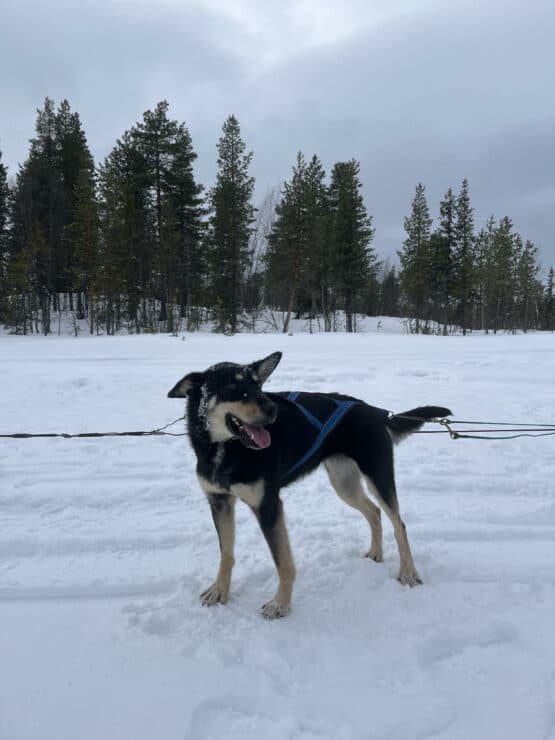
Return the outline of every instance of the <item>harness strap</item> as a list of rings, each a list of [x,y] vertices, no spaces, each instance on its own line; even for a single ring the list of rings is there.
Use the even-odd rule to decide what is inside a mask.
[[[291,392],[286,399],[294,403],[296,407],[300,410],[311,423],[314,426],[320,431],[324,425],[315,418],[303,405],[296,401],[297,396],[298,397],[300,392]],[[340,403],[333,399],[336,403]]]
[[[357,401],[340,401],[336,399],[330,399],[336,404],[337,408],[322,425],[304,406],[296,401],[300,392],[291,392],[287,398],[290,401],[302,412],[307,419],[319,432],[317,437],[309,449],[302,458],[289,469],[285,475],[288,476],[298,468],[316,452],[321,446],[329,434],[356,402]]]

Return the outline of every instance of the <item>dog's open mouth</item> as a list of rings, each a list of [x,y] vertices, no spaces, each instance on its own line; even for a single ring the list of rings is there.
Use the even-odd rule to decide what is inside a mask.
[[[242,421],[233,415],[229,413],[226,416],[226,424],[230,432],[245,446],[252,449],[261,449],[269,447],[271,443],[271,434],[262,426],[248,424]]]

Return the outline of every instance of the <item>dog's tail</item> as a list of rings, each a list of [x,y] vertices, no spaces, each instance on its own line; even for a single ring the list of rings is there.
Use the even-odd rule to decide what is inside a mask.
[[[443,407],[429,406],[420,407],[389,417],[386,421],[386,425],[390,432],[395,444],[417,430],[427,421],[437,418],[442,418],[453,414],[449,409]]]

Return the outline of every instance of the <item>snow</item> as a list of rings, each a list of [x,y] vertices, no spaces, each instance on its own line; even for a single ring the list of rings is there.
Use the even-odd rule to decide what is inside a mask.
[[[0,440],[0,739],[5,740],[255,740],[278,740],[555,739],[555,437],[492,442],[453,440],[441,435],[414,435],[396,449],[396,469],[401,509],[423,586],[410,590],[397,584],[398,557],[390,524],[384,519],[384,564],[361,558],[369,543],[368,526],[359,514],[338,500],[321,470],[283,493],[298,578],[288,618],[267,622],[257,610],[273,593],[277,581],[269,552],[249,510],[237,506],[236,561],[230,603],[202,609],[197,596],[214,578],[218,561],[217,539],[208,509],[195,478],[193,456],[186,437]],[[555,421],[555,337],[551,334],[450,337],[414,336],[391,332],[386,320],[379,329],[356,335],[216,335],[101,337],[0,337],[1,407],[0,432],[121,431],[156,428],[182,415],[182,403],[165,396],[183,374],[225,360],[245,362],[279,349],[285,356],[266,387],[273,390],[341,390],[398,412],[426,403],[450,406],[456,418],[543,423]]]

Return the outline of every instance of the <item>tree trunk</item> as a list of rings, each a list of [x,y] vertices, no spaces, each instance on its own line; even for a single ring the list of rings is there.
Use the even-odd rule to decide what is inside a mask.
[[[290,292],[288,305],[286,317],[284,322],[283,333],[288,333],[290,318],[293,311],[295,305],[296,295],[296,289],[297,288],[293,287]]]

